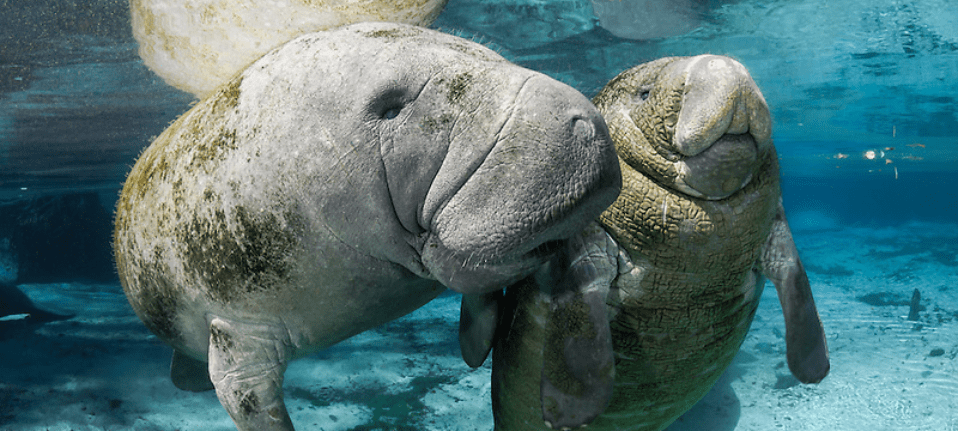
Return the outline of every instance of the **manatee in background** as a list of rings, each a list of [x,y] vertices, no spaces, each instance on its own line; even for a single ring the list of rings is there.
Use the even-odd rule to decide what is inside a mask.
[[[616,202],[601,215],[599,223],[585,230],[536,275],[507,288],[503,324],[493,352],[493,403],[497,430],[504,431],[573,427],[591,422],[589,430],[662,430],[703,397],[734,358],[748,331],[767,277],[775,284],[785,316],[788,367],[802,383],[820,382],[830,370],[826,342],[809,284],[783,212],[776,153],[771,140],[771,120],[764,98],[744,67],[730,58],[709,55],[687,58],[665,58],[632,68],[613,79],[593,100],[608,123],[620,160],[624,186]]]
[[[152,331],[175,349],[172,372],[177,387],[200,391],[211,385],[240,430],[291,430],[292,426],[283,401],[282,382],[287,363],[415,310],[449,287],[470,297],[491,294],[533,273],[617,198],[621,180],[616,155],[604,121],[590,101],[573,89],[539,73],[518,67],[478,44],[438,32],[401,24],[363,23],[300,37],[269,53],[174,122],[142,154],[128,176],[117,205],[114,246],[119,276],[133,309]]]
[[[34,326],[53,321],[70,319],[73,315],[63,315],[38,308],[26,294],[19,289],[16,285],[0,280],[0,340],[4,340],[18,334],[25,332]]]
[[[130,0],[133,34],[139,45],[139,54],[147,66],[172,86],[202,98],[209,96],[214,90],[268,51],[302,34],[331,29],[356,22],[379,21],[428,26],[438,17],[448,0],[156,0]]]
[[[638,40],[658,39],[687,33],[700,25],[703,16],[707,16],[705,7],[710,3],[696,0],[591,0],[592,9],[599,25],[617,37]]]

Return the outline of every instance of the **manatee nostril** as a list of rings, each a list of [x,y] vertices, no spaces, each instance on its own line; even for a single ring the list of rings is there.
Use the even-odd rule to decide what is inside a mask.
[[[572,131],[574,140],[579,143],[585,143],[590,142],[595,138],[596,132],[594,123],[589,119],[582,117],[575,117],[573,120]]]

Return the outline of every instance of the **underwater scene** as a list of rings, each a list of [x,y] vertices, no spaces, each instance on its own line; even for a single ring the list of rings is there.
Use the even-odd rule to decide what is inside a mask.
[[[554,415],[597,430],[825,431],[958,430],[958,6],[949,0],[352,0],[0,0],[0,431],[27,431],[292,429],[307,430],[542,430]],[[622,420],[627,381],[655,371],[627,368],[629,344],[696,330],[679,319],[659,333],[622,340],[621,326],[670,308],[692,320],[699,310],[664,301],[628,314],[630,290],[627,277],[666,270],[631,248],[607,212],[619,177],[610,150],[622,118],[638,118],[639,108],[606,108],[606,84],[631,67],[661,59],[713,54],[699,98],[723,111],[719,154],[702,159],[669,142],[649,153],[667,158],[673,177],[649,180],[663,190],[673,178],[680,192],[718,203],[751,192],[727,213],[747,231],[724,235],[721,240],[745,250],[735,296],[702,300],[741,303],[729,342],[709,323],[699,346],[674,362],[705,355],[717,365],[686,370],[689,394],[674,407],[665,403],[674,382],[636,391],[648,399],[625,408],[665,419]],[[593,332],[560,320],[563,308],[588,307],[592,283],[571,299],[527,289],[564,265],[557,244],[571,235],[594,247],[584,227],[598,218],[621,249],[589,255],[609,258],[616,295]],[[403,179],[401,187],[324,174],[325,182],[291,183],[298,173],[312,172],[311,157],[278,145],[342,132],[352,146],[369,126],[379,134],[372,161],[355,145],[334,160],[335,167]],[[337,55],[344,61],[296,64],[323,36],[291,46],[293,61],[271,50],[303,34],[352,22],[387,20],[403,23],[369,30],[386,45],[357,46],[345,35],[314,56]],[[277,215],[248,214],[243,207],[209,211],[251,239],[232,251],[217,243],[215,227],[197,217],[184,235],[162,237],[164,219],[193,217],[242,193],[253,194]],[[504,150],[482,149],[480,159],[442,163],[441,155],[415,152],[437,129],[450,149],[474,136],[510,142]],[[414,132],[388,125],[419,114],[400,84],[437,106],[466,106],[460,118],[423,121]],[[213,164],[259,133],[249,157],[294,176],[266,182],[255,164],[237,164],[220,183]],[[662,103],[658,133],[677,133],[689,120],[656,93],[661,80],[639,85],[632,107]],[[402,227],[425,230],[422,213],[434,211],[447,237],[407,245],[376,219],[381,210]],[[484,319],[489,302],[467,302],[507,288],[493,314],[495,341],[459,329]],[[504,263],[451,249],[454,241],[476,246],[470,253],[508,245],[549,263],[533,267],[517,250]],[[573,130],[546,131],[544,114],[574,108]],[[726,257],[707,237],[682,265]],[[574,284],[607,268],[585,258],[570,263]],[[501,335],[521,321],[545,325],[521,342]],[[339,286],[327,296],[305,293],[295,276]],[[323,118],[261,130],[304,108]],[[322,210],[287,199],[313,197],[313,186],[331,193]],[[460,179],[489,172],[509,178],[499,188]],[[466,189],[448,202],[439,206],[429,186]],[[274,310],[289,309],[334,325],[311,327]],[[175,282],[198,274],[212,287],[199,294]],[[667,225],[668,199],[639,221]],[[525,152],[526,137],[541,132],[547,153]],[[694,75],[702,63],[680,58],[675,73]],[[329,91],[331,102],[301,103],[301,94]],[[387,266],[387,258],[411,245],[417,256]],[[381,209],[382,199],[402,195],[420,201]],[[324,221],[323,233],[311,236],[305,214]],[[531,102],[488,107],[488,102],[529,95]],[[149,234],[170,248],[137,249]],[[749,134],[758,151],[725,136]],[[442,44],[394,42],[413,34]],[[321,69],[302,84],[287,76]],[[195,183],[197,201],[176,192]],[[173,159],[180,142],[194,159]],[[495,55],[552,80],[497,62]],[[582,381],[556,383],[555,370]],[[272,193],[272,183],[289,182],[283,195]],[[255,90],[273,99],[250,105]],[[733,167],[714,167],[715,159],[737,161]],[[330,220],[329,207],[341,208],[342,219]],[[777,203],[776,173],[787,225]],[[446,34],[416,33],[411,24]],[[466,164],[472,171],[442,177]],[[487,136],[482,128],[504,115]],[[713,77],[737,75],[732,85]],[[602,361],[615,357],[615,374]],[[745,205],[765,205],[758,216]],[[555,336],[566,347],[549,350]],[[412,151],[400,144],[414,134]],[[733,186],[716,179],[737,175]]]

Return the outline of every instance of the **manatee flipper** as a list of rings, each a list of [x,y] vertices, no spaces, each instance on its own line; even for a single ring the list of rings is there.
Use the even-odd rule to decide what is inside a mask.
[[[171,365],[171,379],[175,387],[179,389],[194,392],[201,392],[215,389],[209,377],[208,363],[194,359],[174,349]]]
[[[573,428],[588,424],[605,410],[611,399],[615,372],[613,350],[608,314],[607,298],[612,282],[618,274],[617,258],[618,246],[602,228],[593,223],[571,240],[567,249],[551,262],[550,273],[546,285],[551,287],[551,314],[545,329],[541,386],[541,400],[543,419],[551,429]]]
[[[463,359],[471,368],[477,368],[483,364],[492,348],[498,317],[498,305],[503,296],[503,291],[500,290],[485,294],[464,294],[462,298],[459,331],[459,342]]]
[[[762,251],[761,270],[775,285],[784,315],[786,330],[787,361],[792,374],[802,383],[818,383],[828,374],[830,367],[826,340],[822,324],[816,308],[808,278],[800,259],[780,202],[769,238]]]
[[[236,322],[214,317],[210,323],[209,374],[219,399],[240,431],[293,431],[293,426],[284,403],[282,390],[283,378],[292,348],[287,330],[279,326]]]

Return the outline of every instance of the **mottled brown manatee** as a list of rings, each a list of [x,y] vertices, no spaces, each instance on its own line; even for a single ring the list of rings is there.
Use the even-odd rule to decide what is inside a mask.
[[[782,208],[777,157],[771,139],[770,115],[764,98],[744,67],[730,58],[709,55],[687,58],[665,58],[632,68],[613,79],[593,100],[608,123],[620,160],[624,186],[616,202],[562,252],[536,275],[507,288],[504,315],[493,353],[493,402],[497,431],[509,431],[572,427],[591,422],[589,430],[662,430],[696,403],[707,392],[732,361],[749,329],[767,276],[776,286],[785,316],[788,367],[801,382],[815,383],[830,371],[826,342],[807,278],[798,255]]]
[[[114,247],[120,279],[134,311],[156,335],[175,349],[171,376],[178,387],[194,390],[214,389],[240,430],[293,430],[283,399],[282,384],[286,363],[417,309],[448,287],[472,297],[494,292],[532,273],[616,199],[621,182],[616,155],[604,121],[590,101],[575,90],[541,74],[514,65],[481,45],[439,32],[401,24],[367,23],[302,36],[267,54],[178,119],[145,150],[129,174],[117,206]]]

